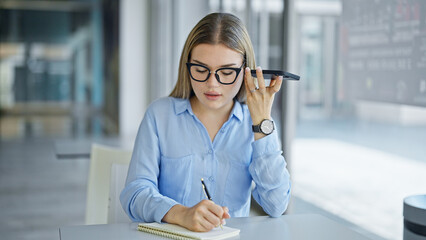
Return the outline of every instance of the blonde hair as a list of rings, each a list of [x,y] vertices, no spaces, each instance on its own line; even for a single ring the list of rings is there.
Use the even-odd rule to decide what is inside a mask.
[[[206,16],[197,23],[188,36],[183,49],[180,60],[178,72],[178,79],[174,89],[169,96],[179,98],[183,98],[187,99],[194,95],[188,70],[186,64],[190,59],[192,50],[199,44],[205,43],[210,44],[222,44],[231,49],[240,53],[244,58],[245,65],[251,69],[255,68],[255,57],[252,44],[248,33],[244,25],[240,19],[232,14],[224,13],[211,13]],[[246,95],[245,84],[243,83],[235,98],[240,102],[245,103],[246,99]],[[244,67],[240,73],[240,74],[244,74]]]

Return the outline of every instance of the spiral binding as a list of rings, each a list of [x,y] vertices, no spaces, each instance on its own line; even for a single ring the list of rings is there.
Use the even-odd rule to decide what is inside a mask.
[[[138,225],[138,230],[141,231],[157,235],[173,239],[178,240],[185,240],[200,239],[195,237],[189,235],[181,234],[182,233],[173,232],[162,229],[155,228],[147,226],[142,225]]]

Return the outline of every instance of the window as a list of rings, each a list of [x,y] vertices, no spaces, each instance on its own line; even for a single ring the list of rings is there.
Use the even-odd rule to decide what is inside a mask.
[[[426,50],[424,40],[419,35],[419,29],[424,29],[425,17],[422,10],[426,7],[423,1],[374,1],[337,1],[297,2],[296,7],[298,13],[297,18],[300,25],[299,67],[302,78],[300,82],[297,129],[292,148],[291,169],[294,182],[294,195],[346,220],[351,222],[371,233],[372,239],[401,239],[403,224],[402,208],[403,198],[410,195],[423,193],[426,188],[426,167],[424,142],[426,138],[426,92],[424,87],[426,67],[425,62]],[[310,11],[309,4],[316,11]],[[342,11],[334,11],[340,7]]]

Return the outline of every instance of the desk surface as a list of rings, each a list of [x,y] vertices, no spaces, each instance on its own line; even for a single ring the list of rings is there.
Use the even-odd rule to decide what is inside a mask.
[[[90,158],[91,147],[93,143],[95,143],[107,146],[124,149],[132,150],[134,139],[130,138],[120,138],[115,138],[90,139],[70,139],[56,140],[54,143],[55,154],[58,159],[79,159],[83,158],[88,159]]]
[[[262,216],[243,218],[232,218],[227,220],[227,226],[241,229],[239,237],[231,239],[257,239],[281,239],[290,240],[295,239],[299,240],[308,239],[323,239],[329,240],[334,239],[357,240],[366,240],[367,238],[352,230],[340,224],[320,215],[312,214],[302,214],[298,215],[284,215],[278,218],[271,218],[266,216]],[[59,229],[60,237],[61,240],[72,240],[99,239],[106,240],[119,239],[123,240],[130,239],[168,239],[154,235],[137,231],[137,223],[125,223],[121,224],[90,225],[82,226],[77,226],[63,227]]]

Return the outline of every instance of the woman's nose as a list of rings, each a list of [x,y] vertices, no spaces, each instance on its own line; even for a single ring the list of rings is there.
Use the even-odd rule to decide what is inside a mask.
[[[207,80],[207,85],[211,87],[215,87],[220,86],[220,84],[218,80],[219,76],[217,74],[213,73],[212,73]]]

